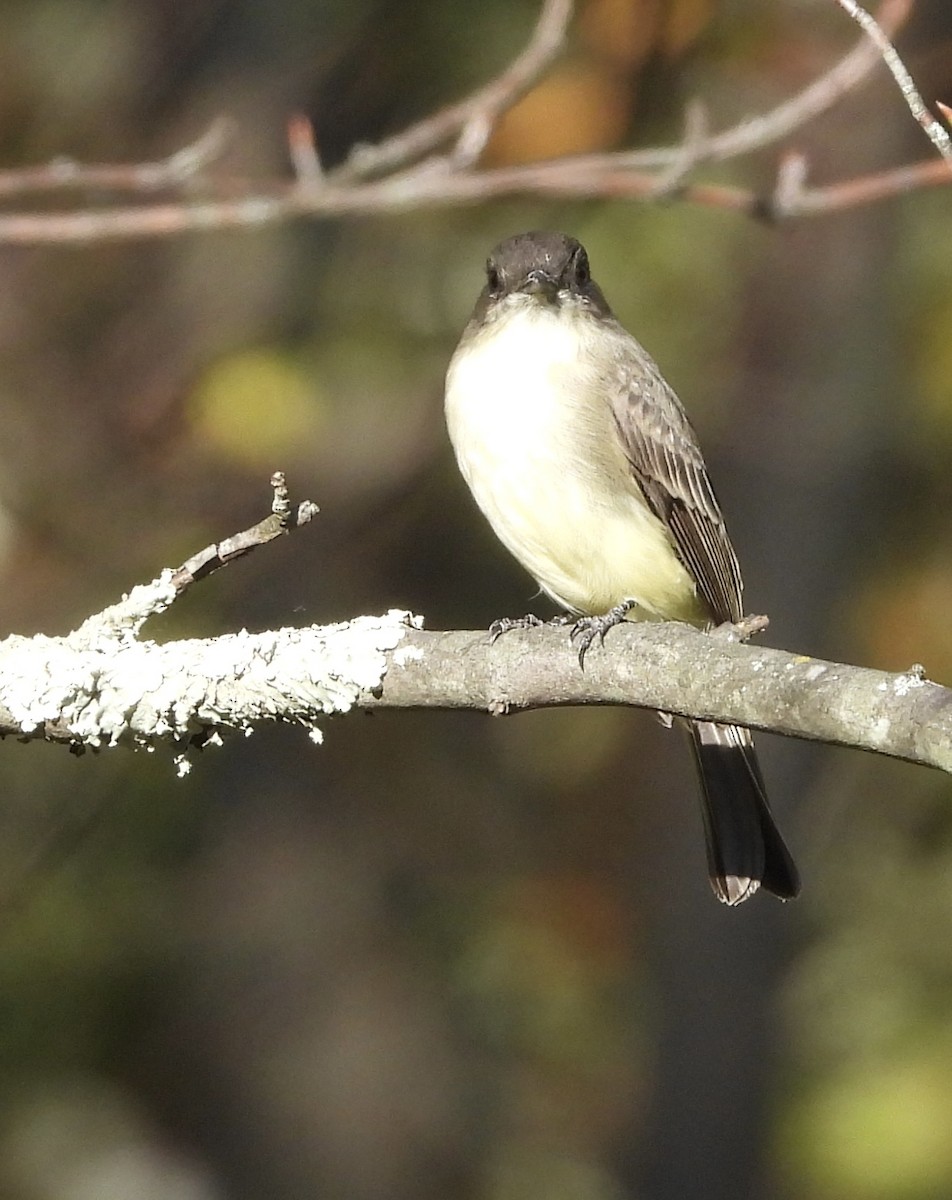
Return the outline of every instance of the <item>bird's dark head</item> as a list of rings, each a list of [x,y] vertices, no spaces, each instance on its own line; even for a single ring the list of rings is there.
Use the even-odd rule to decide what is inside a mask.
[[[599,314],[607,314],[609,310],[599,288],[592,280],[587,251],[576,239],[562,233],[542,231],[533,231],[514,236],[500,243],[491,253],[486,263],[486,284],[476,310],[485,313],[492,307],[511,298],[529,298],[539,303],[559,307],[571,305],[575,308],[588,308]]]

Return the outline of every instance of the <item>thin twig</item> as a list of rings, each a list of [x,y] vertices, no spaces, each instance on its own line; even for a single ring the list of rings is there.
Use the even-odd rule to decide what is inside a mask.
[[[952,163],[952,139],[925,105],[909,73],[887,35],[874,17],[853,0],[837,0],[841,7],[858,23],[878,49],[879,53],[895,79],[910,110],[927,135],[946,160]]]
[[[848,53],[824,74],[797,94],[762,115],[745,118],[733,126],[702,139],[695,148],[695,162],[726,161],[776,144],[826,111],[863,81],[881,60],[878,49],[864,35]],[[683,154],[682,145],[620,151],[611,156],[616,167],[649,170],[670,167],[679,161]],[[905,24],[912,10],[913,0],[884,0],[878,12],[879,24],[892,36]],[[575,156],[562,161],[581,171],[603,164],[607,155]]]
[[[486,119],[492,124],[498,116],[523,95],[555,58],[562,46],[573,10],[573,0],[545,0],[530,40],[524,50],[503,73],[462,101],[443,109],[377,146],[356,146],[346,163],[331,174],[336,183],[373,177],[414,162],[455,136]]]
[[[0,214],[0,244],[75,244],[160,238],[190,232],[261,227],[301,217],[327,219],[343,215],[376,215],[401,212],[423,206],[434,208],[462,206],[500,198],[524,196],[581,199],[648,200],[658,195],[659,176],[618,168],[612,156],[605,156],[601,163],[577,172],[568,162],[553,162],[458,174],[419,170],[413,175],[354,187],[309,189],[283,183],[270,194],[251,195],[241,199],[105,208],[57,214]],[[701,182],[678,186],[678,198],[682,202],[776,220],[812,217],[877,202],[924,188],[950,186],[950,173],[945,159],[932,159],[793,194],[780,206],[751,189]]]
[[[771,199],[737,186],[685,182],[688,172],[702,162],[732,157],[776,143],[859,84],[880,59],[879,49],[864,34],[856,47],[819,80],[771,111],[711,136],[692,120],[679,146],[573,157],[482,171],[470,169],[491,131],[494,117],[524,89],[558,50],[571,7],[569,0],[548,0],[530,44],[504,74],[470,97],[372,149],[359,170],[353,163],[322,177],[309,123],[292,122],[290,140],[297,179],[262,185],[236,179],[218,179],[214,196],[206,180],[204,198],[58,212],[0,214],[0,244],[94,243],[99,241],[155,238],[211,229],[250,229],[299,218],[325,219],[346,215],[379,215],[417,208],[455,206],[511,196],[648,200],[676,191],[682,201],[776,219],[811,216],[951,181],[944,159],[938,174],[932,163],[917,164],[818,189],[805,188],[806,163],[782,166],[777,190]],[[201,159],[193,146],[161,164],[127,167],[75,167],[76,186],[112,176],[113,190],[139,191],[174,170],[194,169]],[[880,28],[892,34],[908,16],[912,0],[884,0],[878,12]],[[454,135],[458,141],[448,154],[420,158],[428,149]],[[51,186],[48,167],[32,174],[37,185]],[[396,166],[403,169],[376,179],[364,178]],[[0,195],[6,177],[0,172]]]
[[[919,163],[911,164],[817,188],[803,188],[798,194],[789,196],[785,212],[777,213],[769,212],[770,216],[797,218],[825,215],[874,203],[913,192],[936,187],[949,187],[950,175],[948,163],[944,158],[931,158]]]
[[[698,162],[708,130],[708,115],[705,106],[698,100],[693,100],[687,105],[684,122],[684,130],[679,157],[656,176],[655,197],[661,199],[672,196],[679,192]]]
[[[177,569],[167,568],[147,584],[136,586],[119,601],[84,621],[68,638],[75,646],[100,651],[116,642],[126,644],[136,637],[147,620],[165,611],[188,587],[239,557],[310,521],[319,511],[315,504],[305,500],[294,511],[290,504],[284,474],[276,471],[270,480],[273,491],[272,514],[254,526],[219,543],[214,543],[192,556]]]
[[[211,544],[191,557],[172,573],[170,581],[176,592],[182,592],[197,581],[206,577],[235,559],[309,522],[319,513],[318,505],[306,500],[292,510],[284,473],[279,471],[273,474],[270,481],[274,492],[271,514],[253,526],[218,543]]]
[[[219,116],[199,138],[160,161],[134,164],[83,164],[64,157],[42,166],[0,171],[0,199],[26,193],[36,193],[67,190],[94,189],[116,192],[151,192],[179,186],[198,175],[221,155],[233,130],[232,121]]]
[[[298,182],[305,187],[319,186],[323,182],[324,173],[319,154],[312,122],[304,114],[296,114],[288,120],[288,145],[291,162]]]
[[[778,220],[792,216],[801,210],[806,188],[808,166],[806,156],[798,152],[794,151],[784,155],[781,161],[773,194],[768,207],[768,215],[773,220]]]
[[[455,169],[470,165],[484,144],[499,113],[519,96],[553,59],[563,41],[571,9],[570,0],[546,3],[529,44],[506,72],[463,101],[449,107],[375,147],[360,147],[348,162],[327,177],[330,187],[361,181],[419,160],[426,152],[455,135],[459,141],[448,162]],[[723,131],[691,140],[691,162],[724,161],[774,144],[829,108],[862,81],[881,58],[877,49],[864,35],[852,51],[803,91],[764,114],[746,119]],[[88,165],[65,159],[42,167],[0,172],[0,197],[24,192],[86,187],[132,192],[156,190],[203,168],[220,152],[228,131],[227,122],[219,118],[200,139],[157,164]],[[614,154],[581,155],[558,160],[569,171],[604,171],[609,164],[616,169],[650,170],[679,167],[686,157],[683,139],[679,145],[625,151]],[[266,210],[274,195],[252,195],[247,181],[228,179],[217,181],[230,197],[243,196],[248,200],[246,218],[235,224],[251,224],[290,215]],[[893,36],[908,17],[913,0],[884,0],[877,17],[881,28]],[[293,124],[290,130],[291,153],[297,169],[303,127]],[[162,218],[157,217],[149,233],[178,232],[173,222],[161,231]],[[196,219],[216,219],[203,211]],[[60,214],[42,214],[54,219]]]

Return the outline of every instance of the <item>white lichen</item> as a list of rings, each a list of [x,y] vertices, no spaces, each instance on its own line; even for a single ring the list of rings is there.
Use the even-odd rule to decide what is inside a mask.
[[[386,673],[389,653],[396,649],[410,628],[421,628],[421,619],[399,610],[333,625],[282,629],[253,635],[245,630],[218,638],[159,643],[137,639],[138,623],[168,598],[171,585],[164,579],[138,590],[64,639],[11,637],[0,643],[0,702],[22,733],[31,734],[49,724],[65,730],[80,744],[96,747],[124,744],[147,746],[163,742],[185,747],[197,736],[201,744],[221,744],[220,730],[252,731],[255,721],[278,717],[303,723],[316,744],[323,739],[314,722],[319,716],[350,711],[362,695],[380,689]],[[184,773],[184,751],[175,757],[178,771]]]

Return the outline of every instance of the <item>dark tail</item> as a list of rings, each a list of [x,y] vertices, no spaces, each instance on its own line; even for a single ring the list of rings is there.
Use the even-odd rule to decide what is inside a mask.
[[[800,891],[800,880],[796,867],[771,814],[750,731],[741,727],[703,722],[688,722],[702,789],[702,805],[711,885],[718,899],[729,905],[736,905],[749,898],[761,886],[782,899],[793,899]]]

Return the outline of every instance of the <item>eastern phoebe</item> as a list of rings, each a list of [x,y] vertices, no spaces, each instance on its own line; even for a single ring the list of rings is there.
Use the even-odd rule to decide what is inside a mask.
[[[582,659],[589,643],[621,619],[685,621],[702,628],[742,619],[742,584],[739,566],[693,430],[681,404],[646,351],[617,321],[591,275],[587,253],[576,239],[554,232],[529,232],[501,242],[486,261],[487,280],[448,369],[445,400],[448,429],[461,472],[498,537],[552,599],[579,619],[574,627]],[[798,873],[770,812],[749,729],[692,720],[688,724],[700,777],[711,886],[720,901],[736,906],[762,886],[784,900],[799,894]]]

